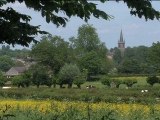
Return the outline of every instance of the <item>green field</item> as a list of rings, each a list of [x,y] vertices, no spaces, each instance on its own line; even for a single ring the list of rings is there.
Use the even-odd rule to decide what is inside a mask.
[[[160,86],[152,86],[148,85],[146,81],[146,77],[119,77],[115,79],[117,79],[121,80],[130,79],[137,79],[138,82],[132,87],[125,89],[127,88],[122,86],[119,88],[110,88],[104,85],[99,81],[93,82],[87,82],[83,84],[81,89],[79,89],[75,86],[69,89],[67,87],[62,89],[60,89],[58,85],[56,88],[50,88],[43,86],[39,88],[34,87],[24,88],[15,88],[9,89],[3,90],[5,89],[0,90],[0,98],[3,99],[7,98],[20,99],[53,99],[62,101],[66,100],[75,101],[86,101],[97,102],[101,101],[106,102],[121,102],[128,103],[132,102],[141,103],[151,103],[156,102],[154,103],[159,103],[160,91]],[[88,89],[85,87],[89,85],[92,85],[96,87],[94,88]],[[148,92],[144,93],[140,92],[143,90],[148,90]]]

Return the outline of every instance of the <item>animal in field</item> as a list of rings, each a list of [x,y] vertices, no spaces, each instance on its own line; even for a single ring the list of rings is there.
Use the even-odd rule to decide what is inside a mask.
[[[96,88],[96,86],[90,85],[88,85],[87,87],[86,85],[86,89]]]

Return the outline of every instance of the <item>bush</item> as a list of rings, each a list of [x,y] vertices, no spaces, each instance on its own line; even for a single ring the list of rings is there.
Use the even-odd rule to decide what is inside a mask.
[[[121,89],[126,89],[127,87],[127,85],[125,84],[120,84],[119,87]]]
[[[111,78],[104,76],[106,77],[102,77],[100,80],[103,85],[106,85],[110,87],[111,85],[111,80],[112,82]]]
[[[117,89],[121,83],[122,85],[123,81],[122,80],[114,79],[112,79],[111,82],[112,83],[114,84]],[[113,85],[113,87],[114,87],[114,86]]]
[[[146,82],[153,86],[153,84],[158,83],[160,82],[159,78],[156,76],[149,76],[146,81],[148,81]]]
[[[132,88],[137,88],[141,86],[137,83],[136,83],[132,85]]]
[[[109,86],[110,87],[114,87],[118,88],[120,84],[124,83],[121,81],[123,80],[113,79],[109,77],[102,77],[101,80],[102,84],[105,85]]]
[[[160,84],[159,83],[155,83],[154,82],[153,87],[157,87],[160,88]]]
[[[137,80],[133,79],[127,79],[125,80],[124,81],[124,85],[125,83],[128,87],[132,87],[133,84],[137,83]]]

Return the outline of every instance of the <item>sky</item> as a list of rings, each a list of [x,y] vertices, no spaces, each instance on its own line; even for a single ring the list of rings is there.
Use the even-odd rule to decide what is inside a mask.
[[[99,9],[104,11],[108,14],[114,16],[114,18],[110,20],[107,21],[102,19],[98,19],[93,17],[88,21],[88,24],[91,24],[97,31],[99,37],[102,42],[105,42],[106,46],[108,49],[112,48],[117,47],[117,43],[120,37],[120,32],[122,29],[123,33],[123,36],[125,40],[126,44],[126,47],[134,47],[142,45],[147,46],[151,46],[153,42],[155,42],[160,41],[160,21],[156,20],[151,21],[151,20],[147,21],[143,18],[140,19],[140,18],[133,16],[130,15],[130,11],[125,3],[123,2],[122,1],[118,3],[114,1],[109,1],[103,4],[99,2],[96,2],[97,6]],[[54,24],[50,23],[46,23],[45,18],[42,18],[40,13],[36,12],[32,9],[27,9],[23,3],[14,3],[16,4],[11,4],[7,5],[12,7],[18,11],[22,13],[24,13],[31,16],[32,17],[31,24],[34,25],[41,25],[41,30],[45,30],[53,35],[57,35],[62,37],[63,39],[67,41],[69,37],[75,36],[76,38],[78,29],[81,25],[86,24],[82,19],[75,17],[71,17],[67,23],[66,27],[59,27],[57,28]],[[160,1],[152,1],[152,3],[153,7],[160,11],[160,6],[159,8]],[[18,46],[16,44],[15,48],[22,48],[24,47]],[[40,39],[39,35],[37,38]],[[2,7],[6,8],[6,6]]]

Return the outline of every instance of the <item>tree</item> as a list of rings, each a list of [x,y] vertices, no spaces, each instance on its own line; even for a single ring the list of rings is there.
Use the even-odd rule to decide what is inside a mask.
[[[68,42],[64,41],[61,37],[57,36],[44,36],[40,42],[32,47],[32,49],[31,53],[35,60],[39,63],[43,65],[48,67],[49,69],[53,71],[53,73],[57,74],[62,66],[66,63],[64,62],[69,62],[73,60],[70,58],[70,54]]]
[[[14,62],[9,56],[3,55],[5,56],[1,56],[0,59],[0,70],[4,72],[8,71],[14,64]]]
[[[71,88],[73,83],[73,82],[77,76],[80,76],[80,71],[77,65],[73,64],[65,64],[61,69],[59,73],[59,82],[58,83],[62,89],[63,84],[68,84],[68,88]]]
[[[151,70],[151,64],[149,64],[149,59],[148,61],[149,55],[149,47],[143,46],[140,46],[136,47],[132,47],[134,48],[128,47],[125,49],[125,53],[123,57],[121,57],[119,49],[115,48],[115,49],[111,51],[114,51],[114,55],[113,58],[115,62],[115,66],[120,70],[118,71],[124,73],[126,72],[130,74],[136,74],[134,73],[143,74],[147,74],[152,72],[154,70]]]
[[[22,87],[23,89],[25,87],[24,80],[22,76],[16,76],[12,78],[12,84],[18,87],[18,88]]]
[[[91,25],[87,24],[82,25],[80,28],[79,26],[77,38],[73,38],[73,37],[69,40],[72,42],[72,46],[74,46],[74,48],[77,52],[78,56],[83,56],[85,53],[93,51],[97,52],[100,55],[104,57],[106,55],[107,49],[104,43],[101,42],[99,38],[95,28]]]
[[[86,24],[79,27],[78,32],[77,38],[72,37],[71,39],[70,37],[70,44],[73,49],[75,52],[75,57],[79,67],[80,67],[81,70],[86,69],[88,70],[88,78],[89,80],[91,76],[94,76],[100,74],[104,74],[107,72],[108,62],[106,55],[107,55],[107,49],[104,43],[100,41],[100,40],[97,33],[95,28],[91,25],[87,24],[86,26]]]
[[[21,87],[29,87],[31,84],[31,78],[32,80],[31,76],[32,78],[30,71],[25,71],[22,75],[16,76],[14,76],[12,80],[12,84],[17,86],[18,88]]]
[[[119,67],[118,70],[120,73],[131,74],[139,74],[140,72],[140,67],[138,61],[135,59],[127,59],[123,60],[123,61]]]
[[[30,80],[32,80],[32,76],[31,71],[27,70],[29,71],[25,71],[22,75],[23,80],[23,84],[27,87],[29,87],[30,86],[32,81]]]
[[[48,0],[50,1],[38,0],[31,1],[25,0],[0,0],[0,7],[8,3],[15,3],[16,1],[20,3],[25,3],[25,5],[29,8],[31,8],[41,13],[42,17],[44,17],[45,18],[47,23],[51,22],[59,27],[60,25],[65,26],[68,19],[72,17],[73,16],[77,16],[82,19],[86,21],[88,21],[92,15],[96,18],[102,18],[106,20],[108,20],[112,17],[97,8],[96,3],[90,1],[84,0],[76,0],[72,1],[64,0]],[[0,32],[1,34],[0,39],[0,43],[6,43],[14,45],[14,44],[18,44],[22,45],[27,46],[32,42],[37,42],[36,38],[34,37],[38,34],[46,34],[46,32],[40,30],[40,26],[34,26],[29,23],[31,19],[30,15],[23,14],[16,11],[13,8],[9,7],[5,9],[0,8]],[[151,20],[160,18],[160,13],[152,7],[151,1],[147,0],[140,0],[136,1],[130,0],[123,0],[131,10],[129,14],[137,16],[140,18],[144,16],[146,20],[151,19]],[[64,17],[59,15],[60,12],[65,14],[66,16]],[[99,1],[103,3],[109,1],[107,0],[101,0]],[[116,0],[117,3],[120,0]]]
[[[2,45],[2,49],[0,49],[0,56],[6,55],[9,56],[11,55],[12,51],[10,48],[10,46],[8,45],[4,46],[6,45]]]
[[[153,44],[150,49],[149,54],[149,60],[152,65],[156,68],[157,72],[160,72],[160,61],[159,63],[160,59],[160,42],[156,42],[158,43],[153,43]]]
[[[117,65],[121,63],[122,61],[121,51],[117,48],[113,48],[115,49],[112,51],[114,53],[113,56],[114,63]]]
[[[78,35],[77,40],[75,43],[76,48],[77,48],[85,52],[89,52],[95,50],[99,49],[98,48],[99,43],[100,45],[100,39],[99,41],[98,35],[95,28],[90,25],[81,25],[83,26],[79,27],[78,31]]]
[[[33,65],[30,69],[30,70],[32,74],[32,83],[37,86],[38,89],[40,85],[47,85],[49,87],[53,86],[52,85],[52,80],[49,76],[49,75],[48,71],[46,67],[39,64],[35,64],[37,65]]]
[[[81,84],[85,83],[86,79],[87,81],[88,70],[87,69],[83,69],[83,70],[79,76],[76,76],[73,82],[73,83],[77,85],[78,88],[81,88]]]
[[[101,73],[102,64],[102,60],[101,59],[96,52],[92,51],[90,52],[89,52],[82,57],[79,61],[79,65],[81,68],[82,69],[87,69],[88,71],[88,78],[86,79],[90,80],[91,78],[91,76],[93,76],[97,75]]]
[[[0,70],[0,87],[3,87],[5,85],[6,81],[5,77],[4,77],[2,72]]]
[[[51,80],[52,78],[53,87],[56,88],[56,84],[57,84],[59,80],[57,76],[52,76]]]

